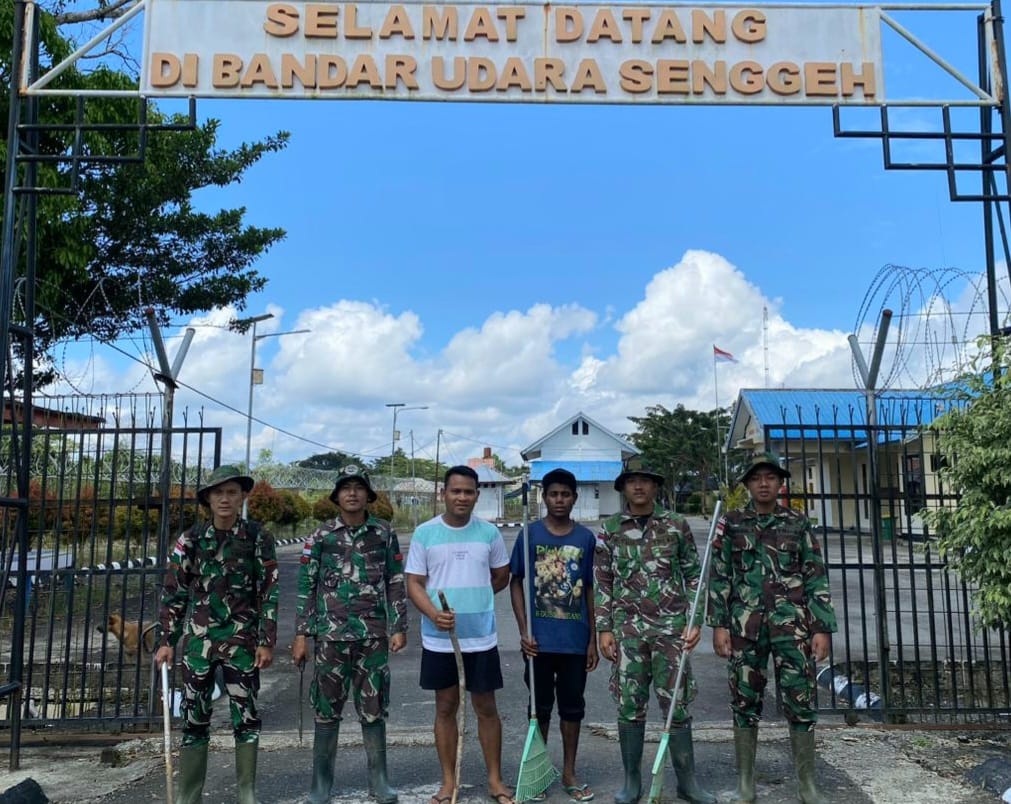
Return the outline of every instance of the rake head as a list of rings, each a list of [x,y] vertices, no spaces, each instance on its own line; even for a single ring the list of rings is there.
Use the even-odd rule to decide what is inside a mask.
[[[531,720],[519,768],[519,773],[514,796],[518,802],[527,801],[547,790],[550,785],[560,778],[559,772],[553,765],[549,757],[536,718]]]

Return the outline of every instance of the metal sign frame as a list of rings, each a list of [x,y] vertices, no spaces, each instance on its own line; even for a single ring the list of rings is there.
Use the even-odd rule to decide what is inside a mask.
[[[189,118],[181,123],[148,120],[150,98],[139,90],[95,90],[55,88],[52,82],[119,29],[145,11],[153,0],[139,0],[125,8],[121,16],[59,63],[41,72],[39,62],[38,8],[35,2],[15,0],[11,62],[19,79],[10,83],[6,170],[0,248],[0,392],[11,404],[10,438],[5,440],[11,453],[0,460],[0,481],[8,491],[0,494],[0,518],[28,510],[32,447],[33,371],[38,200],[44,194],[77,192],[78,171],[87,166],[143,161],[149,132],[156,130],[186,131],[196,126],[196,98],[189,96]],[[906,41],[965,89],[966,97],[893,99],[862,105],[858,109],[877,108],[879,115],[876,126],[847,125],[845,114],[856,109],[832,103],[835,136],[879,139],[886,169],[945,171],[952,201],[982,203],[989,298],[991,335],[998,335],[996,276],[996,241],[998,233],[1005,261],[1011,270],[1011,249],[1008,235],[1009,167],[1011,107],[1005,89],[1007,64],[1001,1],[928,6],[924,3],[860,5],[876,14],[878,23]],[[896,12],[936,12],[952,11],[977,13],[977,79],[968,77],[898,21]],[[22,696],[29,535],[26,516],[16,516],[17,593],[8,682],[0,685],[0,698],[11,698],[11,770],[19,767],[21,718],[27,703]],[[137,133],[136,153],[95,153],[84,145],[86,134],[104,126],[89,121],[85,112],[89,98],[136,98],[137,121],[111,127]],[[944,160],[911,162],[893,158],[893,146],[909,139],[931,140],[944,144]],[[891,113],[904,107],[933,108],[941,118],[941,124],[932,130],[898,130]],[[56,124],[40,124],[39,99],[48,96],[72,97],[77,101],[73,118]],[[40,152],[41,133],[48,130],[73,133],[71,148],[57,153]],[[38,179],[38,165],[44,163],[62,165],[68,184],[62,187],[43,186]],[[968,142],[978,145],[978,159],[956,158],[955,143]],[[965,125],[964,116],[954,123],[953,108],[978,108],[977,125]],[[979,182],[977,191],[966,192],[958,180],[966,176]],[[19,366],[10,357],[14,342],[25,357]],[[24,288],[22,296],[15,299],[18,285]],[[671,3],[670,8],[691,7]]]

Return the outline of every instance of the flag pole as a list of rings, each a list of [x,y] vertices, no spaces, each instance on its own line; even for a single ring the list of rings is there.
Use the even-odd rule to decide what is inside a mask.
[[[719,406],[718,383],[717,358],[716,346],[713,344],[713,364],[714,386],[714,392],[716,408],[715,415],[716,450],[717,466],[717,475],[720,476],[720,465],[721,467],[719,424]]]

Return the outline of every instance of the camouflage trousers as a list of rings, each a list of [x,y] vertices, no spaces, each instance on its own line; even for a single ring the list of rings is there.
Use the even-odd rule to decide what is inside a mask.
[[[353,703],[359,719],[362,723],[373,723],[387,718],[390,693],[389,651],[388,639],[384,638],[352,641],[335,641],[317,640],[315,647],[315,671],[310,691],[310,698],[316,714],[316,722],[323,723],[339,722],[348,697],[353,691]]]
[[[768,628],[763,628],[756,642],[732,635],[732,653],[729,663],[729,680],[731,703],[735,724],[741,727],[756,726],[761,717],[763,706],[763,693],[766,687],[768,658],[772,653],[775,676],[781,693],[786,718],[795,728],[802,727],[811,728],[817,722],[817,713],[813,706],[815,686],[815,668],[809,640],[804,639],[771,641],[768,637]]]
[[[616,634],[618,649],[618,660],[612,664],[610,691],[618,706],[618,722],[645,722],[651,684],[665,721],[670,707],[673,687],[682,653],[679,638],[672,635],[658,635],[638,638]],[[677,705],[671,722],[678,725],[688,718],[687,705],[695,698],[697,690],[688,659],[684,658],[686,664]]]
[[[182,746],[208,744],[215,670],[220,665],[228,697],[233,733],[236,742],[256,742],[259,737],[261,722],[256,711],[256,697],[259,687],[259,670],[254,667],[255,653],[245,646],[215,644],[209,640],[189,637],[186,641],[183,658]]]

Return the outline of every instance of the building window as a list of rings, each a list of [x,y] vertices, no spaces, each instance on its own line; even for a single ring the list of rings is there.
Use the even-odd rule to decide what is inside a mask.
[[[582,421],[582,435],[588,435],[589,430],[587,421]]]
[[[578,428],[579,424],[578,420],[572,423],[571,428],[572,435],[578,435]]]

